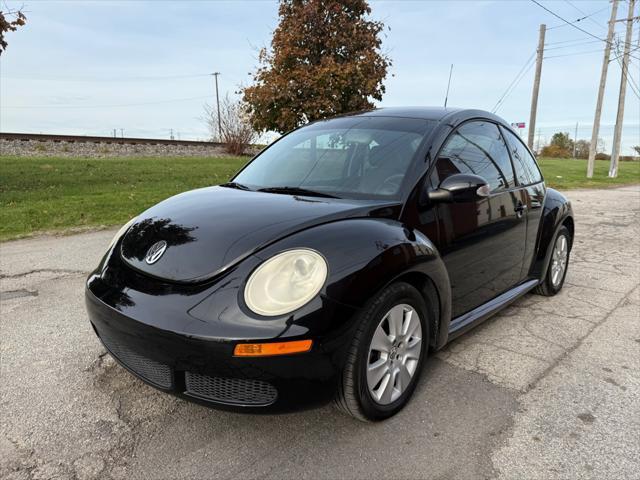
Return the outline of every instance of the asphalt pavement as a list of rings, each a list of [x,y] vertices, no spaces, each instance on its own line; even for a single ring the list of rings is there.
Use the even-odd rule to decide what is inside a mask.
[[[98,261],[115,230],[12,241],[0,245],[0,479],[292,478],[539,479],[593,478],[640,479],[640,186],[606,190],[569,191],[576,215],[576,238],[564,290],[554,298],[526,295],[497,316],[457,340],[430,359],[412,402],[399,415],[383,423],[363,424],[339,413],[331,407],[279,416],[249,415],[216,411],[162,394],[136,379],[113,361],[100,345],[87,321],[83,300],[84,278]]]

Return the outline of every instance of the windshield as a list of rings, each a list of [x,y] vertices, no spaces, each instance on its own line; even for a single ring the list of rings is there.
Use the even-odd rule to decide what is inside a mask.
[[[401,186],[413,158],[422,140],[435,123],[429,120],[371,116],[373,117],[350,117],[318,122],[290,133],[264,151],[232,180],[236,183],[258,190],[264,189],[273,192],[300,194],[317,192],[321,194],[343,198],[399,198]]]

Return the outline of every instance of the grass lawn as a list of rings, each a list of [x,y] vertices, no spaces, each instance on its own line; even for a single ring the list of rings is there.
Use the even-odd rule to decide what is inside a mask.
[[[246,162],[248,158],[206,158],[202,157],[89,159],[67,158],[28,158],[0,156],[0,241],[44,231],[64,230],[73,227],[90,227],[121,224],[155,203],[172,195],[190,189],[224,182]],[[585,187],[605,187],[625,184],[640,183],[640,162],[621,162],[619,176],[616,180],[607,178],[608,161],[597,161],[595,178],[586,181],[586,160],[542,159],[540,163],[548,185],[561,189]]]
[[[172,195],[191,189],[224,182],[246,162],[247,158],[220,157],[136,158],[114,158],[108,159],[0,157],[0,240],[15,238],[35,232],[61,230],[71,227],[84,227],[121,224],[152,205]]]
[[[541,158],[539,162],[543,175],[548,186],[561,190],[580,188],[604,188],[608,187],[640,183],[640,162],[620,162],[618,174],[617,178],[609,178],[608,174],[610,162],[606,160],[597,160],[595,165],[594,176],[591,180],[586,178],[587,160],[582,160],[547,158]]]

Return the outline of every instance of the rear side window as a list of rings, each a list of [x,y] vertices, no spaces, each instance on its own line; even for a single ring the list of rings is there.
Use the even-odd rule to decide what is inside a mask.
[[[478,175],[487,180],[492,192],[504,191],[514,185],[514,174],[506,144],[497,126],[493,123],[475,121],[464,124],[451,135],[440,153],[435,167],[440,181],[451,175],[459,173],[466,173]]]
[[[541,182],[543,180],[539,169],[535,160],[518,137],[510,131],[502,129],[507,139],[512,157],[517,178],[520,185],[527,185]]]

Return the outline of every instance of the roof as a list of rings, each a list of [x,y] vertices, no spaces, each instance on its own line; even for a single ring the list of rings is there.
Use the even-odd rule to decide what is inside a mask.
[[[310,123],[329,121],[335,118],[362,117],[383,117],[410,118],[434,121],[438,122],[443,121],[452,126],[471,119],[489,119],[502,125],[506,128],[511,128],[507,122],[502,118],[490,112],[478,109],[464,108],[413,106],[405,107],[385,107],[344,114],[324,119],[323,118]]]
[[[448,117],[447,121],[454,121],[454,123],[477,117],[491,119],[507,126],[505,120],[492,113],[483,110],[475,109],[435,107],[427,107],[411,106],[409,107],[397,107],[379,108],[374,110],[355,113],[347,116],[355,116],[359,115],[366,116],[378,116],[395,117],[414,118],[438,121]]]
[[[380,108],[370,111],[362,112],[361,115],[374,116],[387,116],[413,118],[417,118],[431,120],[439,120],[450,114],[462,111],[464,109],[456,108],[432,107],[409,106],[411,107],[392,107]]]

